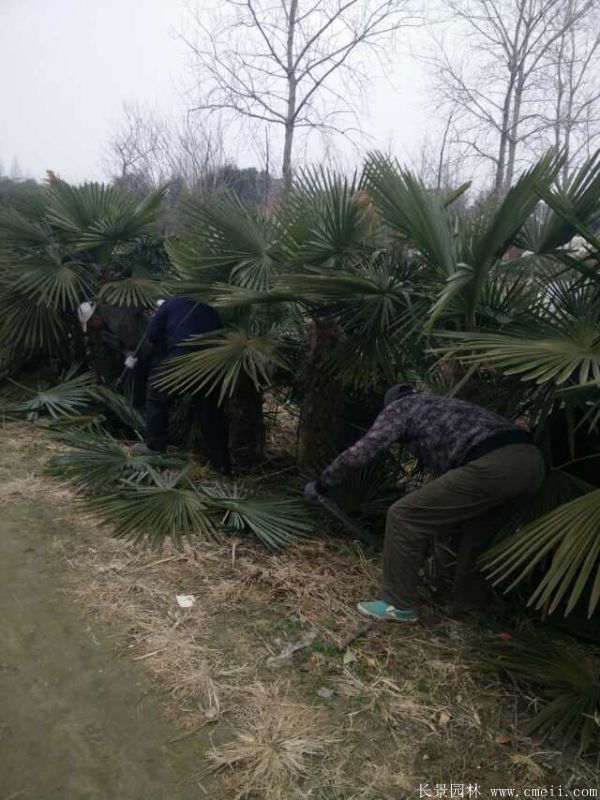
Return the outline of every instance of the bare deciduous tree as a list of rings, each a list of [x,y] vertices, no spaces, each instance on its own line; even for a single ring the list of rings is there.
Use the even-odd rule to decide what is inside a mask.
[[[493,167],[494,185],[497,192],[511,184],[520,153],[530,143],[536,141],[547,125],[540,112],[549,101],[548,71],[554,68],[556,61],[556,49],[562,39],[577,35],[584,28],[598,0],[568,0],[570,13],[563,13],[565,0],[446,0],[461,39],[461,46],[450,49],[439,42],[432,60],[436,68],[437,87],[444,104],[456,110],[455,121],[461,132],[460,142],[467,145],[476,159],[488,161]]]
[[[342,114],[355,111],[355,102],[368,75],[358,57],[368,50],[380,57],[390,54],[396,32],[402,27],[417,24],[417,18],[411,7],[412,0],[222,0],[223,12],[220,16],[212,15],[207,25],[205,12],[194,13],[192,35],[182,35],[193,56],[199,100],[196,109],[208,113],[223,112],[268,126],[278,126],[283,132],[282,171],[285,187],[291,185],[294,138],[299,130],[348,132],[341,127]]]
[[[540,114],[540,120],[546,125],[540,138],[540,150],[552,145],[566,154],[561,176],[563,184],[567,183],[573,171],[583,159],[590,157],[600,143],[600,2],[595,3],[586,16],[584,25],[570,26],[566,23],[578,10],[578,0],[564,0],[560,10],[562,34],[552,48],[552,64],[544,74],[548,99],[546,106]]]
[[[183,184],[191,191],[206,189],[206,181],[218,169],[226,164],[221,131],[214,125],[209,132],[188,116],[179,122],[132,104],[125,104],[120,124],[110,140],[106,166],[113,179],[132,184],[137,180],[149,187],[177,181]]]

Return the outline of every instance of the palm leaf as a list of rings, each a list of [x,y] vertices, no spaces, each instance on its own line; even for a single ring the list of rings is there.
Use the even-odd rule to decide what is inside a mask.
[[[427,264],[435,270],[441,270],[443,275],[449,276],[455,272],[456,262],[452,218],[445,202],[429,190],[410,172],[401,168],[399,164],[380,154],[372,154],[365,167],[365,185],[372,196],[385,221],[393,230],[398,232],[416,249]]]
[[[514,242],[518,234],[539,203],[541,192],[548,188],[554,181],[562,164],[562,159],[553,151],[549,151],[532,167],[521,175],[515,185],[510,189],[497,209],[490,217],[487,228],[479,240],[474,252],[474,265],[478,273],[482,272],[503,255]]]
[[[539,221],[531,227],[524,241],[527,248],[537,253],[547,253],[565,245],[580,231],[579,226],[592,223],[600,210],[600,150],[598,150],[573,174],[567,186],[551,190],[546,184],[540,187],[543,198],[548,202],[548,206],[540,215]]]
[[[165,297],[166,291],[164,282],[144,277],[132,277],[105,283],[98,292],[98,299],[112,306],[129,307],[155,309],[158,300]]]
[[[86,266],[76,262],[63,260],[60,254],[47,251],[46,253],[38,255],[16,264],[11,274],[13,289],[33,300],[50,308],[62,310],[75,308],[87,297],[91,296],[94,280]]]
[[[524,173],[510,190],[496,209],[494,200],[479,209],[474,218],[457,226],[458,235],[456,245],[457,261],[453,270],[448,274],[446,283],[433,307],[430,320],[430,326],[457,296],[468,326],[473,327],[484,295],[490,282],[494,282],[497,276],[490,271],[505,254],[539,203],[541,187],[551,185],[562,162],[552,150],[529,170]],[[526,265],[520,265],[523,272]]]
[[[105,413],[116,418],[128,428],[132,430],[141,440],[145,430],[145,421],[143,415],[121,394],[112,390],[105,386],[94,386],[91,391],[92,397],[101,403]]]
[[[556,642],[528,641],[513,637],[510,641],[496,643],[490,647],[487,661],[496,668],[506,671],[515,678],[534,685],[542,696],[542,708],[528,724],[525,730],[529,733],[560,736],[567,744],[578,738],[584,751],[594,743],[598,733],[597,723],[600,713],[600,670],[592,662],[587,654],[573,649],[572,643],[569,650],[563,645]]]
[[[58,310],[29,297],[22,293],[15,291],[2,280],[0,291],[0,341],[9,342],[12,350],[23,355],[39,349],[43,352],[54,353],[65,350],[67,343],[67,325],[63,315]]]
[[[179,469],[185,466],[185,462],[179,459],[171,459],[151,455],[131,456],[123,446],[109,436],[98,436],[83,432],[64,433],[61,438],[73,449],[67,453],[56,456],[50,463],[50,473],[67,479],[74,483],[78,489],[98,493],[123,479],[138,483],[142,483],[153,477],[155,470],[162,468]]]
[[[168,361],[156,382],[159,387],[180,392],[194,392],[202,390],[208,393],[219,390],[219,403],[227,396],[231,396],[241,373],[248,374],[258,391],[271,385],[273,366],[286,368],[288,363],[283,351],[283,342],[274,335],[251,336],[245,329],[226,330],[216,335],[212,333],[191,338],[186,344],[192,352],[174,358]]]
[[[30,247],[42,247],[50,245],[52,241],[52,229],[41,217],[31,218],[16,210],[8,208],[9,209],[0,209],[0,237],[3,241],[3,246],[7,249],[8,253],[17,254],[24,252],[30,252]]]
[[[209,500],[201,495],[188,481],[185,472],[161,475],[153,474],[156,485],[148,486],[133,484],[126,485],[108,495],[90,499],[86,503],[87,507],[113,527],[115,537],[146,543],[152,547],[160,547],[168,537],[178,543],[184,538],[192,536],[210,540],[219,538],[210,515],[211,505]]]
[[[438,348],[432,352],[451,354],[465,363],[498,368],[508,375],[521,375],[523,380],[534,381],[539,384],[549,382],[561,384],[573,378],[582,383],[600,380],[600,324],[584,319],[571,322],[564,332],[549,336],[544,336],[535,331],[518,337],[488,333],[444,333],[440,335],[462,340],[445,348]]]
[[[143,201],[139,203],[115,187],[94,183],[72,186],[60,180],[49,189],[49,203],[47,214],[48,221],[66,233],[78,250],[112,249],[119,244],[132,242],[151,232],[156,224],[158,212],[166,191],[164,187],[150,193]]]
[[[332,265],[339,267],[348,262],[355,262],[364,251],[366,242],[371,235],[372,224],[357,196],[358,184],[356,176],[350,179],[325,169],[316,169],[303,171],[295,182],[294,191],[288,198],[288,207],[281,212],[278,220],[282,245],[290,260],[298,264],[315,266]]]
[[[539,609],[546,608],[551,613],[566,599],[565,615],[570,613],[585,591],[588,595],[588,614],[592,616],[600,599],[600,490],[596,490],[561,505],[550,513],[538,518],[517,533],[488,552],[483,559],[484,568],[495,583],[504,583],[511,579],[507,592],[531,574],[537,565],[549,558],[550,562],[528,602]]]
[[[73,376],[76,369],[72,369],[61,383],[35,393],[31,399],[19,404],[17,410],[21,413],[26,414],[28,419],[34,419],[41,414],[47,414],[53,417],[72,416],[90,404],[92,397],[92,373],[85,373]]]
[[[308,521],[304,505],[294,500],[271,500],[249,497],[243,488],[237,485],[216,484],[211,486],[201,486],[200,491],[214,501],[215,508],[221,516],[220,524],[227,532],[250,532],[270,549],[280,549],[295,543],[300,538],[306,536],[314,530],[312,524]]]
[[[256,211],[246,207],[234,193],[226,192],[206,200],[186,200],[180,208],[180,228],[177,234],[167,242],[167,251],[173,264],[185,282],[185,292],[192,293],[203,292],[215,280],[227,281],[252,290],[264,291],[269,288],[271,279],[277,268],[273,257],[271,241],[273,236],[270,222]]]

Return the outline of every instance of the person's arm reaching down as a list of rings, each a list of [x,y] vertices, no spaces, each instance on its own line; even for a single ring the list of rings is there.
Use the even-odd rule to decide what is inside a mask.
[[[381,452],[387,449],[402,438],[404,434],[404,416],[395,402],[381,412],[372,426],[363,437],[337,457],[323,472],[316,484],[317,490],[330,488],[343,482],[349,473],[353,470],[366,466]]]

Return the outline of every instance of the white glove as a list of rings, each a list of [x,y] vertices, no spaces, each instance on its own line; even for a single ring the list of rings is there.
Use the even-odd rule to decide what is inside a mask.
[[[133,355],[128,355],[130,356],[127,356],[124,362],[126,368],[133,370],[136,366],[138,362],[138,358]]]

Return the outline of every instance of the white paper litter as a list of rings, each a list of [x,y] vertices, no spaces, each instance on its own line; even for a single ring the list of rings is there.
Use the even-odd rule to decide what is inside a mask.
[[[188,608],[192,607],[195,603],[195,597],[192,595],[176,595],[176,599],[178,604],[180,608]]]

